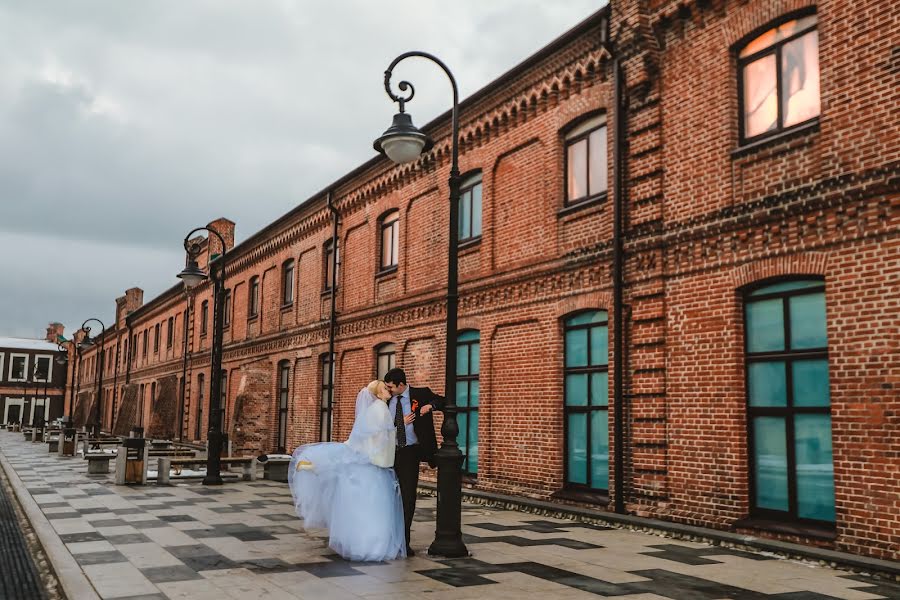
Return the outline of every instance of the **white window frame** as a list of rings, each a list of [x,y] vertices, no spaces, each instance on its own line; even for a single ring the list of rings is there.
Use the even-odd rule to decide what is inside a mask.
[[[30,416],[29,423],[34,423],[34,418],[35,408],[37,400],[41,400],[41,398],[36,397],[32,399],[30,405]],[[43,398],[44,416],[44,422],[48,421],[49,413],[49,398]]]
[[[24,412],[24,397],[17,398],[13,398],[7,397],[5,401],[4,406],[3,423],[8,423],[8,418],[9,410],[10,406],[20,406],[20,423],[24,416],[22,413]]]
[[[21,353],[10,353],[10,358],[8,376],[8,382],[23,382],[28,381],[29,369],[29,361],[30,355]],[[21,357],[25,358],[24,378],[15,378],[11,375],[15,357]]]
[[[44,379],[38,379],[36,376],[34,381],[39,382],[48,382],[52,381],[54,357],[50,355],[40,354],[42,355],[34,355],[34,366],[35,370],[39,359],[47,359],[49,362],[49,366],[47,372],[47,377]]]
[[[3,371],[5,354],[6,353],[0,352],[0,381],[3,381],[4,377],[4,369]]]

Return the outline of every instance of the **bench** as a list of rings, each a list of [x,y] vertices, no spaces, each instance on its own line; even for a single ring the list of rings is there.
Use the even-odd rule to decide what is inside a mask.
[[[84,455],[84,459],[88,461],[88,474],[107,474],[110,472],[109,465],[110,460],[116,458],[116,454],[104,453],[89,453]]]
[[[30,441],[31,441],[33,436],[34,430],[29,427],[25,427],[27,428],[22,428],[21,431],[23,434],[25,440]]]
[[[59,435],[50,435],[47,440],[48,446],[48,453],[59,453]]]
[[[289,465],[291,461],[291,457],[285,456],[275,456],[261,455],[258,460],[264,465],[264,479],[282,482],[287,482]]]
[[[186,458],[171,458],[161,457],[159,460],[158,478],[157,483],[162,484],[160,478],[164,473],[167,480],[170,467],[178,467],[200,465],[206,465],[207,459],[202,457]],[[256,481],[256,457],[247,456],[245,457],[221,457],[220,464],[226,467],[234,465],[239,465],[242,469],[242,478],[246,481]]]

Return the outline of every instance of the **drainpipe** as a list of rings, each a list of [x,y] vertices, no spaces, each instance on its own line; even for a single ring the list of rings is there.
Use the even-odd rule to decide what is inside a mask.
[[[615,54],[613,59],[614,81],[615,132],[614,143],[614,175],[615,187],[613,213],[613,282],[614,372],[614,452],[615,456],[614,471],[615,482],[614,507],[615,512],[622,514],[626,513],[624,494],[625,480],[624,457],[625,404],[623,383],[625,358],[624,305],[623,301],[624,273],[623,230],[626,201],[626,133],[627,121],[624,73],[619,59]]]
[[[333,195],[330,189],[327,195],[327,205],[333,216],[332,245],[333,254],[331,278],[332,283],[331,292],[329,336],[329,350],[330,384],[328,394],[328,415],[329,419],[328,430],[328,440],[331,440],[331,427],[334,392],[336,383],[334,375],[336,370],[334,354],[336,319],[336,307],[337,279],[340,251],[338,244],[339,213],[333,202]]]

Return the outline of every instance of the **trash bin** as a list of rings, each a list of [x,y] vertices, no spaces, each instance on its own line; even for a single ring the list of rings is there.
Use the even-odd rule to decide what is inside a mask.
[[[75,456],[76,448],[76,429],[71,427],[67,427],[62,430],[60,437],[60,443],[59,447],[61,456]]]
[[[124,467],[122,476],[118,476],[118,463],[117,466],[117,478],[121,477],[123,484],[146,484],[146,463],[147,457],[146,446],[146,442],[145,438],[131,437],[123,440],[122,447],[119,451],[124,450]]]
[[[144,438],[144,428],[140,426],[136,426],[131,429],[129,437],[132,438]]]

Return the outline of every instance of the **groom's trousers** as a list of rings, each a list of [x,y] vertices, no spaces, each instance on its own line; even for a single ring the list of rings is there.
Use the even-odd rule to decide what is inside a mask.
[[[395,452],[394,469],[398,479],[403,507],[405,526],[406,543],[409,547],[411,525],[414,517],[419,473],[419,450],[418,445],[410,445],[403,447],[398,447]]]

